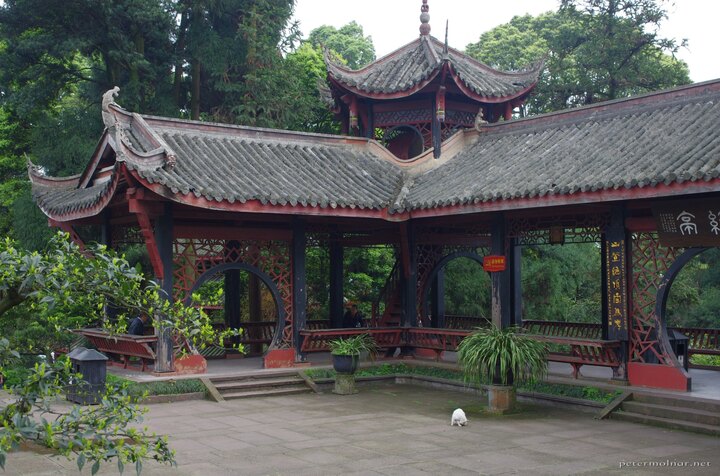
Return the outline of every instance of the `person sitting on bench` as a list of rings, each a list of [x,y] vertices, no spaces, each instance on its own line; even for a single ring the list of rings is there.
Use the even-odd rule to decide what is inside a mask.
[[[145,329],[145,325],[149,319],[148,315],[142,314],[142,315],[135,317],[131,322],[128,328],[128,334],[133,335],[137,335],[141,336],[144,335]]]

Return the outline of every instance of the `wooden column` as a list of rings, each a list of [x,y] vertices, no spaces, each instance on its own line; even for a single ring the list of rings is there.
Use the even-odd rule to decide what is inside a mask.
[[[437,105],[437,99],[433,102],[431,118],[431,130],[432,136],[433,155],[435,159],[439,158],[441,154],[441,123],[438,118],[436,113]]]
[[[110,222],[110,215],[107,209],[103,214],[103,222],[101,226],[101,233],[100,242],[110,248],[112,247],[112,230]]]
[[[411,224],[405,223],[401,225],[401,248],[403,268],[403,273],[401,273],[401,288],[403,317],[402,318],[402,325],[408,327],[417,327],[417,268],[415,246],[414,228]]]
[[[511,325],[522,326],[522,286],[521,275],[522,253],[522,246],[517,244],[517,239],[513,239],[513,242],[509,258],[509,269],[511,273],[512,303],[512,314]]]
[[[155,233],[159,255],[162,263],[164,278],[160,283],[166,299],[172,300],[173,282],[173,216],[172,203],[166,202],[163,214],[157,218],[155,225]],[[156,351],[155,372],[170,372],[174,371],[174,363],[173,344],[171,336],[171,329],[156,326],[156,334],[158,338]]]
[[[431,305],[432,321],[431,326],[435,328],[446,328],[445,307],[444,295],[445,287],[445,269],[441,268],[438,272],[431,289]]]
[[[492,320],[493,324],[501,328],[508,327],[511,323],[512,312],[511,311],[511,265],[509,264],[505,271],[491,273],[492,294],[491,298]],[[491,253],[494,255],[506,255],[505,238],[505,222],[504,215],[500,214],[493,221],[491,231]]]
[[[604,230],[601,249],[602,253],[602,286],[603,292],[602,315],[602,338],[609,340],[620,340],[622,344],[619,356],[624,364],[614,371],[613,379],[627,379],[626,371],[629,319],[628,297],[630,292],[630,281],[628,277],[628,270],[630,261],[629,248],[629,240],[624,225],[624,208],[614,206],[611,210],[610,224]]]
[[[306,262],[305,258],[306,246],[306,238],[305,225],[302,221],[298,220],[293,223],[293,235],[291,248],[292,260],[293,288],[293,345],[295,349],[295,357],[296,361],[305,361],[304,357],[300,352],[300,348],[299,331],[305,328],[306,322],[307,289],[306,276]]]
[[[343,308],[344,282],[343,268],[344,250],[342,245],[339,241],[342,237],[341,233],[332,235],[329,247],[330,270],[329,271],[329,315],[331,328],[342,328]]]

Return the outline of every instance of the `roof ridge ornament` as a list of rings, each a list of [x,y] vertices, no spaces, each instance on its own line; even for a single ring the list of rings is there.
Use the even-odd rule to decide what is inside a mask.
[[[110,111],[109,107],[112,103],[112,105],[117,105],[114,100],[115,97],[117,97],[120,89],[117,85],[113,88],[105,92],[102,97],[102,115],[103,121],[106,127],[110,130],[116,127],[118,121],[117,120],[114,114]]]
[[[431,27],[429,23],[430,18],[429,11],[429,7],[427,4],[427,0],[423,0],[423,3],[421,7],[421,12],[420,19],[421,23],[420,28],[420,34],[424,36],[428,36],[431,30]]]
[[[449,24],[449,20],[447,18],[446,20],[445,40],[443,50],[443,52],[445,56],[447,56],[449,52],[448,37]]]

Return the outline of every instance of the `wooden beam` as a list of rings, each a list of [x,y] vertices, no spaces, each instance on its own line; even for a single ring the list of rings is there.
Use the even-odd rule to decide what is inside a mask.
[[[176,225],[174,228],[174,236],[177,238],[191,238],[200,239],[211,238],[227,240],[239,240],[243,239],[258,240],[269,240],[290,241],[292,238],[292,230],[288,229],[266,228],[257,228],[237,226],[206,225]]]

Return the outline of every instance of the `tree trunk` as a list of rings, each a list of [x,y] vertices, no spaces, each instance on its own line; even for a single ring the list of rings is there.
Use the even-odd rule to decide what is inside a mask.
[[[191,103],[191,119],[196,120],[200,120],[200,81],[201,65],[199,59],[192,59],[192,80]]]

